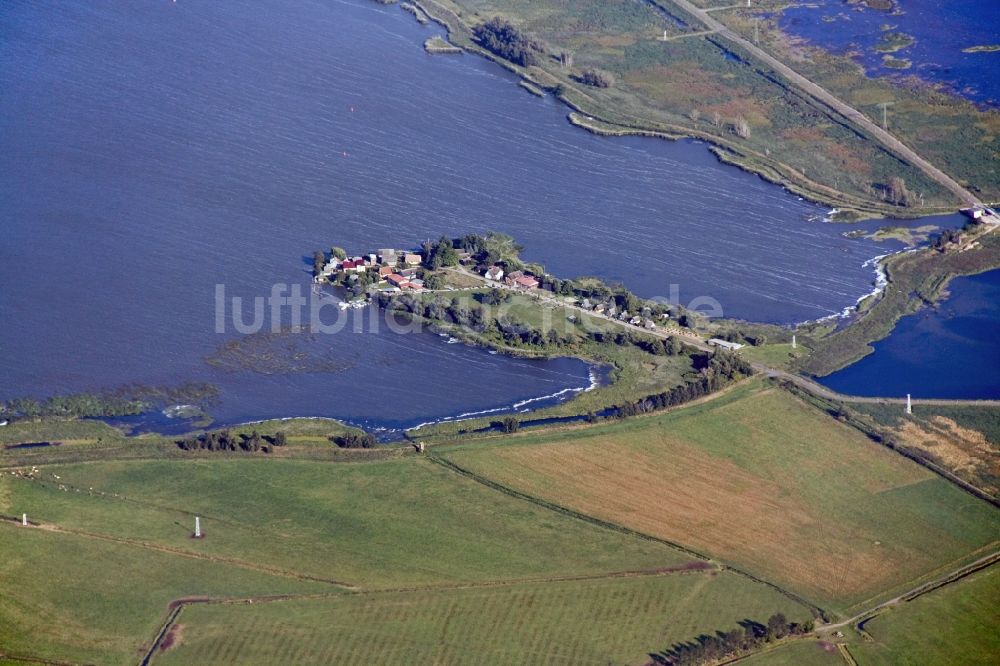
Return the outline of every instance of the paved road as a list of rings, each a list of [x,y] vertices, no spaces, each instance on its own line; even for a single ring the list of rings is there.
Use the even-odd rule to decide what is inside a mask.
[[[713,30],[746,50],[778,72],[788,80],[811,96],[861,127],[896,155],[921,170],[931,178],[953,193],[967,207],[981,204],[978,198],[954,180],[863,114],[754,44],[728,28],[710,15],[709,11],[697,7],[688,0],[669,0],[703,22],[709,30]]]
[[[532,297],[540,302],[578,312],[613,323],[631,331],[639,332],[663,339],[674,337],[681,339],[683,343],[703,351],[711,352],[717,349],[710,345],[700,336],[692,331],[678,328],[663,329],[659,328],[651,330],[596,313],[552,296],[547,292],[516,289],[494,282],[488,282],[481,276],[469,271],[453,268],[446,268],[445,270],[477,278],[485,284],[494,287],[518,292]],[[897,397],[872,397],[847,395],[836,392],[806,377],[759,363],[752,363],[755,370],[769,377],[786,380],[807,391],[821,398],[846,403],[895,404],[902,405],[906,403],[905,396]],[[1000,407],[1000,400],[950,399],[912,399],[912,405]]]
[[[814,381],[800,375],[758,364],[752,364],[756,370],[770,377],[785,379],[799,387],[821,398],[848,403],[891,404],[897,404],[901,405],[906,403],[905,397],[873,397],[846,395],[834,391]],[[913,398],[912,405],[967,406],[1000,407],[1000,400],[972,399],[921,399]]]

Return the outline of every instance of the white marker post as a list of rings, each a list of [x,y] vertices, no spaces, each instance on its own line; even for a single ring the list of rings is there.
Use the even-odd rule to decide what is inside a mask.
[[[793,335],[791,345],[792,349],[796,349],[797,348],[797,344],[796,337],[797,336]]]
[[[912,408],[911,395],[907,393],[906,410],[906,414],[912,414]]]
[[[22,526],[28,526],[27,514],[23,512],[22,517]]]
[[[195,520],[195,530],[194,537],[197,538],[201,538],[200,519],[200,517],[196,517]]]

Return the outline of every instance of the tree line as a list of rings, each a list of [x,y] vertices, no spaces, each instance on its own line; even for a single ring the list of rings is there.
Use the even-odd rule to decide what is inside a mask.
[[[278,431],[272,436],[262,435],[254,429],[250,435],[242,434],[233,434],[229,429],[219,431],[210,431],[197,436],[188,437],[175,441],[178,448],[187,451],[205,450],[210,451],[228,451],[259,452],[270,453],[274,447],[286,446],[287,440],[286,434],[282,431]]]
[[[428,320],[457,325],[480,334],[493,334],[507,346],[559,347],[572,345],[577,339],[571,334],[564,334],[553,328],[544,332],[509,315],[490,320],[482,306],[477,303],[467,307],[457,296],[448,300],[440,297],[427,301],[411,294],[393,295],[381,293],[376,297],[377,304],[388,311],[414,315]],[[619,330],[615,332],[591,331],[589,335],[590,340],[598,344],[614,344],[618,346],[634,345],[651,354],[673,356],[684,354],[684,348],[678,338],[672,336],[666,340],[635,334],[631,331]],[[485,305],[494,306],[510,300],[511,296],[507,291],[493,289],[475,297]]]
[[[654,664],[665,666],[696,666],[742,655],[786,637],[807,634],[815,628],[812,621],[801,623],[790,622],[782,613],[775,613],[763,624],[750,620],[740,621],[740,627],[727,631],[719,631],[712,635],[702,635],[692,640],[682,643],[678,643],[659,653],[650,655]]]
[[[371,433],[355,431],[352,431],[347,433],[331,437],[330,440],[340,448],[354,449],[359,448],[373,448],[377,443],[375,438]]]
[[[717,391],[734,381],[754,374],[753,368],[746,360],[734,353],[720,350],[708,357],[701,355],[694,357],[695,363],[702,364],[700,377],[695,381],[686,383],[663,392],[647,396],[639,400],[614,407],[614,414],[621,418],[683,404]]]

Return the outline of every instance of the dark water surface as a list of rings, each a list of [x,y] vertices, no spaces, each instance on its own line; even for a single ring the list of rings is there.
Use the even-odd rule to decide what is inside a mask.
[[[889,337],[873,345],[875,352],[853,365],[820,380],[825,385],[842,393],[869,396],[903,396],[908,393],[917,398],[1000,399],[1000,269],[983,274],[953,279],[948,289],[950,296],[935,308],[928,308],[902,319]]]
[[[785,9],[779,22],[782,30],[836,53],[852,53],[870,75],[887,76],[914,75],[926,81],[942,84],[972,101],[995,108],[1000,106],[1000,51],[964,53],[964,49],[975,46],[1000,45],[1000,3],[996,0],[896,0],[897,9],[891,12],[868,8],[860,3],[850,5],[841,0],[811,0]],[[912,62],[910,69],[901,70],[886,66],[882,53],[875,49],[885,33],[901,32],[914,38],[914,44],[889,55],[897,59],[906,59]]]
[[[230,364],[226,370],[204,363],[235,332],[215,333],[215,287],[223,283],[229,295],[267,296],[273,283],[308,283],[307,255],[336,243],[356,252],[384,246],[410,246],[430,237],[494,229],[510,233],[528,247],[527,256],[560,275],[594,274],[624,282],[644,296],[667,295],[676,284],[682,304],[705,294],[720,301],[726,315],[784,323],[825,316],[849,306],[872,286],[871,258],[894,248],[841,236],[846,228],[821,222],[826,211],[716,160],[700,144],[595,137],[566,124],[564,106],[524,94],[508,72],[472,56],[430,57],[421,43],[438,29],[420,27],[403,11],[362,0],[234,3],[199,1],[98,2],[10,1],[0,4],[0,202],[3,228],[0,255],[0,398],[109,388],[133,381],[156,386],[194,380],[220,385],[221,400],[212,413],[224,422],[288,415],[333,416],[372,426],[399,427],[461,413],[504,408],[538,396],[565,396],[591,383],[587,366],[576,360],[521,362],[450,344],[436,336],[346,332],[307,342],[304,358],[279,339],[266,354],[288,357],[257,372]]]

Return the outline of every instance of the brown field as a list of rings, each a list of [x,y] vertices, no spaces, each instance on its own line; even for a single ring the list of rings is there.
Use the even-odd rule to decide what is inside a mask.
[[[443,454],[458,465],[512,487],[579,511],[698,550],[786,587],[825,607],[847,608],[955,562],[996,539],[1000,531],[999,513],[958,491],[924,469],[867,440],[861,434],[780,391],[750,388],[693,409],[565,434],[514,439],[512,445],[457,448]],[[961,533],[959,526],[975,526],[970,533]]]
[[[905,446],[917,449],[928,457],[972,483],[977,483],[984,490],[994,495],[1000,494],[1000,487],[993,480],[1000,478],[1000,451],[989,442],[984,434],[976,430],[961,427],[954,421],[942,416],[936,416],[925,422],[904,421],[896,431]]]

